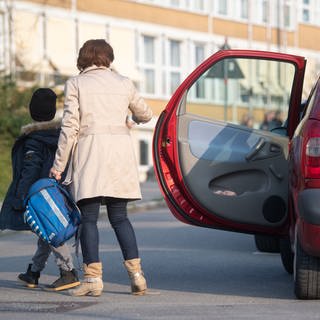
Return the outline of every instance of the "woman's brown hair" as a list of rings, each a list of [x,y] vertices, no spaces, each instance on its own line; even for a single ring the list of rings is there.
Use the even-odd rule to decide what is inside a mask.
[[[81,48],[80,48],[78,57],[77,62],[77,68],[81,71],[85,70],[84,69],[93,65],[109,67],[114,59],[114,55],[112,47],[103,39],[93,39],[85,42]]]

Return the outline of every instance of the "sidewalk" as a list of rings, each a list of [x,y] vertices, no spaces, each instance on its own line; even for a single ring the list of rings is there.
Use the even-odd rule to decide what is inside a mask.
[[[130,212],[141,211],[143,210],[166,206],[166,204],[164,200],[160,190],[158,184],[155,180],[150,180],[143,183],[141,183],[141,187],[142,199],[137,201],[131,202],[129,202],[128,207],[128,211]]]

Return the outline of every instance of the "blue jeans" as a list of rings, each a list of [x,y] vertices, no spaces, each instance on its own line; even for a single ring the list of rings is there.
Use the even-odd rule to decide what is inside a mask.
[[[96,262],[100,262],[99,255],[99,234],[97,224],[101,202],[103,199],[106,204],[108,216],[111,225],[114,230],[121,249],[124,260],[134,259],[139,257],[136,239],[134,230],[127,216],[127,200],[123,199],[104,197],[106,198],[98,197],[93,198],[83,199],[77,203],[81,212],[82,220],[82,227],[80,236],[80,240],[83,258],[83,263],[88,264]]]

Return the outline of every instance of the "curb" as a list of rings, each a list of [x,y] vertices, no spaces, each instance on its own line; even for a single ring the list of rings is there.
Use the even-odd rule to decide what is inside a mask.
[[[128,204],[128,211],[129,213],[138,212],[149,209],[155,209],[163,207],[166,207],[166,203],[164,199],[160,199],[156,200],[153,200],[140,203],[139,202],[137,203],[133,202]]]
[[[9,230],[0,230],[0,237],[6,236],[7,235],[12,234],[16,232],[17,232],[19,231]]]

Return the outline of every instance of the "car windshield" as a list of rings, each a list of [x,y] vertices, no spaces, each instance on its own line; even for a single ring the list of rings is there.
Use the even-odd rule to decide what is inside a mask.
[[[194,83],[188,91],[180,111],[214,119],[243,125],[252,128],[268,130],[284,125],[288,112],[291,91],[293,83],[295,71],[295,65],[285,62],[271,60],[238,58],[227,58],[219,61],[204,72]]]

